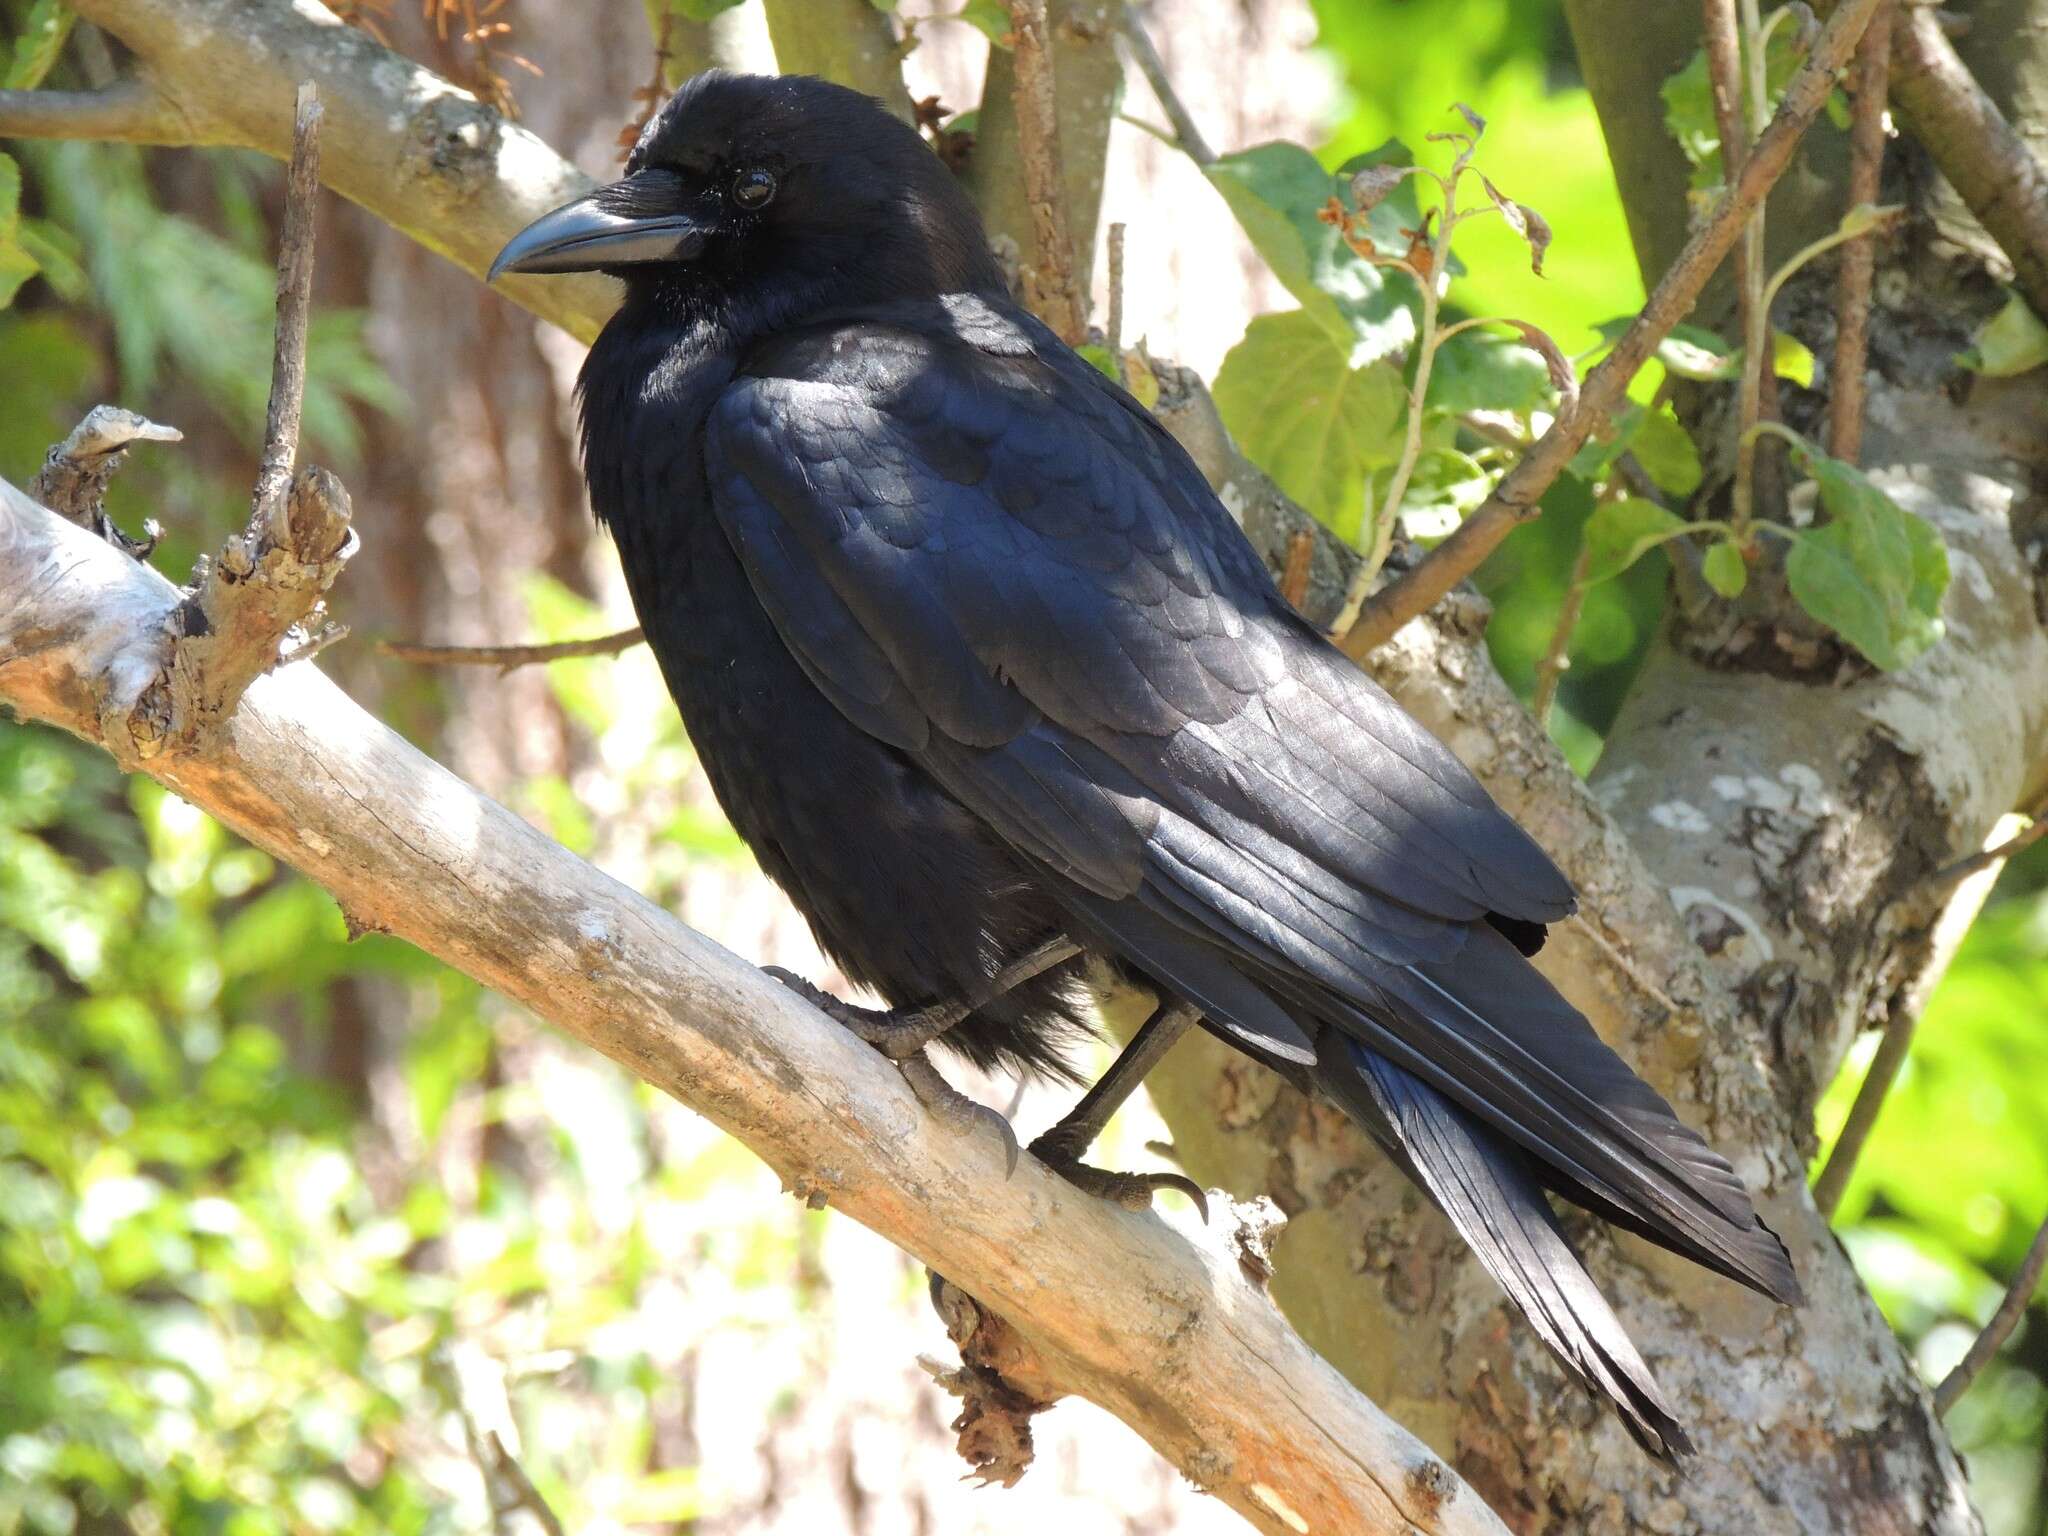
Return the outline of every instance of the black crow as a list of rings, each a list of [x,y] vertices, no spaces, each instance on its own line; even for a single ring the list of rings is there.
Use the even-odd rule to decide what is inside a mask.
[[[1109,1073],[1033,1151],[1085,1188],[1140,1201],[1175,1177],[1101,1173],[1079,1160],[1101,1124],[1176,1036],[1193,1022],[1346,1110],[1442,1210],[1541,1336],[1656,1456],[1691,1449],[1652,1376],[1563,1237],[1546,1190],[1784,1302],[1799,1294],[1789,1260],[1732,1169],[1611,1051],[1524,957],[1575,903],[1565,878],[1454,757],[1293,610],[1190,459],[1148,412],[1012,301],[972,203],[920,137],[868,98],[817,79],[712,73],[687,82],[648,124],[620,180],[540,219],[505,247],[492,272],[606,271],[624,280],[625,300],[590,351],[580,383],[583,457],[594,509],[615,538],[636,611],[723,809],[847,974],[895,1005],[887,1014],[821,1001],[937,1090],[920,1048],[934,1038],[979,1064],[1056,1072],[1074,1025],[1078,967],[1091,955],[1157,991],[1161,1006]]]

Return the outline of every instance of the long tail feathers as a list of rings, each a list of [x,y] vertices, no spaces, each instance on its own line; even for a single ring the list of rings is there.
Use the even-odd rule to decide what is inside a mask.
[[[1623,1423],[1648,1453],[1670,1463],[1694,1449],[1642,1358],[1568,1243],[1525,1155],[1417,1078],[1350,1042],[1331,1040],[1318,1074],[1325,1088],[1387,1150],[1438,1206],[1538,1334],[1573,1374],[1612,1403]]]

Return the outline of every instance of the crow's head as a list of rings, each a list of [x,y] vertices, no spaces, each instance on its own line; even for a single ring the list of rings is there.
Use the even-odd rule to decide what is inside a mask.
[[[506,244],[490,273],[602,270],[624,279],[632,289],[674,298],[684,305],[743,306],[770,320],[793,318],[818,308],[961,291],[1001,291],[1002,280],[974,205],[919,135],[868,97],[817,78],[756,76],[711,71],[686,82],[650,121],[627,163],[626,177],[542,217]]]

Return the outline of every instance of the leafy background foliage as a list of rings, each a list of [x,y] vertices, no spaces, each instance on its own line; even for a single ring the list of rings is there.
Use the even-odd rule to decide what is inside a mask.
[[[604,1064],[571,1052],[462,978],[385,939],[350,942],[333,903],[176,800],[55,734],[0,722],[0,1532],[468,1532],[486,1521],[450,1383],[449,1350],[470,1340],[508,1363],[531,1473],[572,1529],[697,1528],[722,1508],[717,1457],[667,1436],[688,1376],[679,1338],[728,1337],[759,1354],[762,1414],[814,1388],[836,1324],[827,1251],[859,1236],[837,1219],[795,1210],[745,1154]],[[1499,0],[1316,0],[1321,46],[1346,93],[1325,143],[1257,145],[1227,157],[1209,177],[1300,308],[1257,317],[1215,378],[1216,399],[1245,448],[1339,535],[1358,541],[1400,455],[1418,322],[1414,281],[1365,258],[1319,215],[1365,165],[1448,165],[1456,101],[1491,119],[1475,163],[1499,189],[1537,205],[1556,237],[1542,277],[1508,221],[1488,215],[1458,230],[1444,321],[1494,314],[1529,319],[1585,367],[1642,297],[1617,196],[1556,7]],[[132,527],[146,506],[172,531],[159,563],[180,572],[239,516],[268,373],[270,164],[235,154],[183,158],[176,171],[211,183],[166,207],[169,158],[118,147],[22,144],[0,159],[0,468],[18,483],[93,400],[180,401],[179,422],[217,452],[144,455],[116,482],[113,511]],[[1859,1268],[1931,1381],[1944,1372],[1993,1308],[2048,1199],[2048,861],[2014,868],[1935,998],[1842,1208],[1841,1227]],[[1581,457],[1483,571],[1496,662],[1526,698],[1574,584],[1584,597],[1551,729],[1583,772],[1664,610],[1672,543],[1700,538],[1705,579],[1733,599],[1747,566],[1723,526],[1691,509],[1704,469],[1661,384],[1729,376],[1728,342],[1682,330],[1636,383],[1633,409]],[[549,832],[674,905],[704,869],[746,869],[745,851],[686,782],[691,758],[645,656],[557,665],[544,687],[597,766],[587,775],[525,774],[503,792]],[[1790,581],[1808,608],[1878,666],[1900,665],[1929,640],[1942,580],[1921,525],[1851,470],[1808,457],[1824,519],[1797,544]],[[1554,403],[1542,357],[1471,331],[1440,353],[1402,513],[1412,538],[1438,538],[1477,502]],[[2039,1312],[1950,1420],[1997,1536],[2043,1530],[2048,1337]],[[381,413],[407,403],[371,355],[362,310],[321,305],[306,416],[314,453],[348,472]],[[53,0],[7,0],[6,85],[35,84],[56,65],[70,20]],[[2048,338],[2017,301],[1962,361],[1992,374],[2048,361]],[[536,576],[525,603],[541,638],[593,633],[604,617],[567,584]],[[1362,219],[1371,250],[1401,254],[1435,189],[1411,177]],[[1718,162],[1698,82],[1681,75],[1666,93],[1673,128],[1709,188]],[[1867,1039],[1820,1107],[1824,1152],[1869,1061]],[[366,1016],[405,1020],[366,1066]],[[1772,365],[1795,380],[1813,361],[1787,337]],[[906,1263],[882,1271],[900,1301],[921,1283]],[[675,0],[693,18],[740,0]]]

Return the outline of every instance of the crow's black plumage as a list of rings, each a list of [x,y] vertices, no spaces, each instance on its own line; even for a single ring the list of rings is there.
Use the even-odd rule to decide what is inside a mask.
[[[1608,1049],[1522,955],[1575,904],[1565,879],[1450,753],[1294,613],[1188,457],[1144,410],[1010,300],[972,205],[915,133],[865,98],[817,80],[709,74],[686,84],[648,126],[621,182],[536,223],[500,256],[500,268],[615,271],[627,291],[582,372],[584,457],[594,506],[616,540],[636,609],[722,806],[846,973],[905,1008],[964,995],[1021,952],[1061,934],[1201,1011],[1204,1027],[1346,1109],[1448,1216],[1539,1333],[1657,1455],[1689,1448],[1650,1374],[1561,1235],[1545,1189],[1781,1300],[1798,1294],[1789,1262],[1732,1170]],[[944,1041],[981,1064],[1057,1070],[1072,1021],[1070,963],[977,1010]]]

